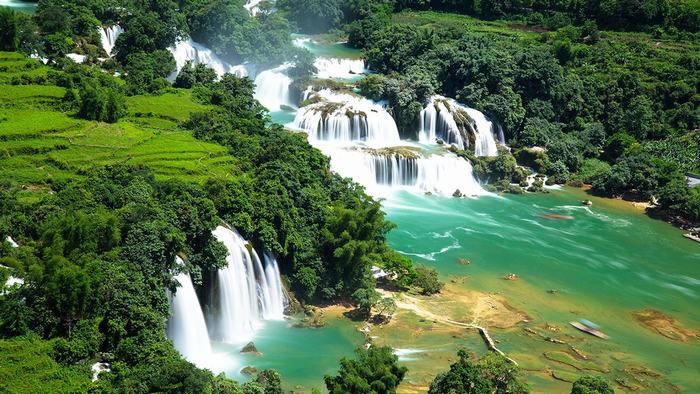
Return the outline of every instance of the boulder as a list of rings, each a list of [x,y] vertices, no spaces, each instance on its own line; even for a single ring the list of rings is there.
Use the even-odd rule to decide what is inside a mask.
[[[247,366],[240,370],[240,372],[244,375],[249,376],[253,376],[257,374],[258,371],[256,367],[251,366]]]
[[[253,342],[250,342],[244,346],[241,350],[240,353],[245,354],[252,354],[259,355],[261,354],[258,350]]]

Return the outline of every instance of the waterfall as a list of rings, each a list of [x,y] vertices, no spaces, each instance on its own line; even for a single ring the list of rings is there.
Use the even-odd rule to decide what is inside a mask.
[[[267,294],[263,297],[265,308],[264,307],[263,317],[268,320],[282,320],[284,317],[284,313],[286,300],[281,281],[281,277],[278,265],[276,260],[271,254],[264,253],[265,268],[266,288]]]
[[[316,77],[323,79],[330,79],[334,78],[339,79],[348,79],[363,74],[368,73],[368,71],[365,67],[365,62],[361,59],[350,59],[332,58],[319,57],[313,62],[317,70]]]
[[[468,196],[485,195],[485,191],[472,175],[472,166],[468,161],[448,152],[428,155],[422,154],[405,155],[398,153],[381,154],[355,149],[344,149],[340,148],[330,152],[332,169],[343,176],[352,178],[366,188],[367,192],[373,195],[382,195],[393,190],[400,189],[418,193],[429,193],[450,196],[458,189],[461,194]]]
[[[224,243],[228,251],[227,266],[217,271],[218,288],[215,300],[216,316],[212,316],[213,323],[212,328],[215,337],[219,340],[230,343],[244,343],[252,339],[254,333],[260,322],[260,318],[269,319],[283,318],[284,301],[279,274],[276,261],[271,260],[265,263],[269,266],[264,269],[256,252],[236,231],[219,225],[213,232],[216,239]]]
[[[222,60],[210,49],[188,38],[187,40],[177,42],[175,46],[168,49],[176,60],[177,70],[169,79],[174,80],[177,74],[189,60],[194,64],[204,64],[213,69],[219,77],[227,73],[243,77],[248,75],[248,71],[246,65],[232,65]]]
[[[108,56],[112,56],[112,51],[115,45],[116,41],[120,34],[124,31],[122,27],[117,24],[107,27],[103,27],[99,29],[100,37],[102,46],[105,52]]]
[[[270,111],[279,111],[286,107],[290,108],[295,106],[292,102],[290,96],[289,87],[293,80],[282,72],[289,66],[284,65],[277,68],[261,72],[255,79],[255,98],[265,107]]]
[[[307,132],[311,140],[347,142],[351,141],[364,141],[373,145],[386,146],[397,145],[400,141],[399,134],[395,121],[383,106],[370,100],[353,95],[337,93],[325,89],[312,94],[312,98],[316,97],[322,101],[300,108],[295,117],[292,127]]]
[[[258,14],[260,10],[258,5],[263,1],[261,0],[247,0],[244,6],[251,16],[254,16]]]
[[[445,143],[454,145],[461,149],[465,149],[469,146],[469,141],[464,139],[452,113],[445,104],[446,100],[432,98],[429,104],[420,112],[419,139],[420,142],[432,144],[438,139],[442,139]]]
[[[474,148],[475,148],[475,156],[497,156],[498,152],[496,142],[494,136],[494,128],[492,122],[488,120],[482,112],[471,108],[466,108],[466,111],[474,122],[475,138]]]
[[[497,156],[497,144],[494,136],[496,131],[492,122],[488,120],[483,113],[475,109],[467,107],[453,100],[439,96],[434,96],[420,114],[419,133],[419,141],[423,143],[433,143],[438,139],[442,139],[445,143],[454,145],[461,149],[467,149],[470,145],[469,134],[473,134],[475,155],[480,156]]]
[[[174,294],[169,294],[171,314],[167,327],[167,335],[173,342],[175,347],[185,359],[200,366],[205,365],[209,362],[212,352],[207,328],[199,302],[190,277],[187,273],[179,273],[176,278],[180,285]],[[178,256],[178,263],[183,264]]]

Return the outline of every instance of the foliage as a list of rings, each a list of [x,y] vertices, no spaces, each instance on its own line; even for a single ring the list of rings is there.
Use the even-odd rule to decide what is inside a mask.
[[[458,354],[459,360],[450,366],[450,370],[439,374],[430,385],[429,394],[446,394],[453,393],[486,394],[492,393],[503,394],[529,393],[527,386],[518,380],[518,368],[504,357],[494,353],[490,353],[480,359],[476,362],[472,362],[464,350],[460,350]]]
[[[380,394],[395,393],[398,385],[406,374],[407,368],[398,365],[398,357],[392,353],[392,349],[388,347],[373,347],[368,349],[360,348],[355,350],[356,358],[351,360],[346,358],[341,359],[340,364],[339,374],[335,376],[325,376],[326,387],[331,394],[350,393],[375,393]]]
[[[416,275],[413,281],[413,285],[419,288],[423,294],[428,295],[434,294],[440,292],[444,284],[439,281],[437,270],[435,268],[422,265],[416,265],[415,268]]]
[[[79,110],[78,115],[83,119],[103,121],[110,123],[115,123],[126,113],[126,103],[123,94],[115,88],[104,88],[100,86],[92,85],[86,85],[81,88],[79,94]]]
[[[572,387],[571,394],[613,394],[614,390],[607,381],[600,377],[596,376],[582,376],[574,382]]]
[[[284,11],[289,19],[295,22],[302,31],[308,33],[321,33],[338,26],[343,17],[342,2],[338,0],[281,0],[276,4],[279,9]]]

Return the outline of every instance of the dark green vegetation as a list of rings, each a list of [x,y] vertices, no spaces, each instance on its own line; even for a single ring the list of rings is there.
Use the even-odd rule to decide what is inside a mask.
[[[332,394],[360,393],[375,394],[384,394],[395,393],[397,387],[406,373],[407,368],[398,365],[398,357],[392,353],[392,349],[388,347],[371,347],[367,349],[361,348],[356,349],[356,359],[347,359],[343,358],[340,362],[339,374],[335,376],[326,376],[325,381],[328,391]]]
[[[483,22],[462,15],[404,11],[392,13],[409,7],[443,9],[470,13],[469,5],[462,9],[457,2],[357,2],[343,10],[350,44],[363,50],[369,67],[379,73],[366,78],[358,84],[362,92],[371,99],[387,99],[402,134],[410,138],[417,128],[419,113],[431,95],[442,94],[479,109],[498,120],[518,162],[548,176],[558,183],[572,182],[592,184],[595,193],[645,200],[657,197],[660,208],[700,221],[700,189],[690,190],[685,184],[685,172],[697,172],[700,168],[700,101],[699,86],[700,50],[696,33],[673,34],[657,29],[654,33],[602,31],[588,11],[574,12],[577,16],[555,30],[535,24],[527,25],[514,21]],[[695,30],[699,24],[686,25],[678,21],[697,18],[697,3],[689,2],[673,11],[685,15],[677,19],[658,15],[648,20],[623,14],[615,21],[600,17],[603,26],[641,29],[648,24]],[[523,177],[508,163],[487,162],[477,164],[485,180],[520,183]],[[615,9],[624,5],[616,2],[605,6]],[[505,10],[501,15],[513,16],[511,11]],[[509,1],[509,7],[520,8]]]
[[[459,360],[450,366],[450,370],[437,376],[430,386],[429,394],[447,394],[451,393],[480,394],[494,393],[505,394],[524,394],[529,392],[526,386],[518,380],[518,368],[503,357],[494,353],[489,354],[475,362],[471,361],[466,351],[460,350],[458,354]]]
[[[574,382],[571,392],[571,394],[613,394],[614,390],[607,381],[599,377],[593,376],[583,376]]]
[[[225,249],[210,233],[223,220],[234,226],[258,248],[278,254],[280,265],[297,297],[304,301],[350,299],[359,289],[374,293],[370,267],[375,264],[397,273],[400,283],[409,284],[413,272],[410,261],[388,248],[384,238],[390,227],[378,203],[367,196],[359,186],[330,172],[328,159],[301,137],[272,124],[264,110],[253,98],[253,82],[228,75],[218,80],[209,68],[187,65],[173,87],[163,78],[174,70],[174,60],[165,49],[188,32],[188,21],[194,33],[210,15],[196,14],[206,8],[192,3],[180,8],[171,0],[122,2],[123,8],[98,2],[41,1],[35,18],[1,9],[2,49],[35,53],[48,59],[48,67],[17,52],[0,52],[0,240],[1,283],[10,275],[22,279],[25,284],[0,292],[0,344],[3,348],[3,382],[11,392],[37,392],[51,384],[51,391],[238,393],[281,393],[278,374],[264,371],[244,386],[200,369],[182,359],[164,333],[169,311],[166,289],[175,290],[173,275],[184,268],[200,287],[202,275],[225,264]],[[261,24],[268,24],[272,35],[257,37],[263,41],[241,40],[235,30],[216,35],[223,46],[246,43],[251,47],[219,49],[232,59],[277,62],[299,54],[298,50],[271,50],[265,43],[291,49],[287,21],[277,16],[250,17],[245,12],[245,23],[207,24],[223,28],[248,28],[248,35],[257,35]],[[103,62],[96,30],[102,23],[118,22],[128,29],[117,42],[115,58]],[[89,366],[97,360],[112,363],[112,371],[91,384]],[[88,56],[87,65],[77,65],[63,57],[67,52],[79,52]],[[213,2],[229,10],[245,11],[241,2]],[[16,249],[4,240],[10,235],[21,245]],[[186,267],[175,266],[175,255],[183,256]],[[106,71],[120,70],[125,77],[114,77]],[[222,38],[222,34],[236,36],[236,40]]]

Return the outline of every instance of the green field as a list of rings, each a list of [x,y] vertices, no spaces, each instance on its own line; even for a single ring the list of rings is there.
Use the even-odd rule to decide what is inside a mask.
[[[14,53],[0,53],[0,182],[20,185],[29,188],[43,185],[57,180],[85,175],[96,166],[123,163],[148,165],[159,178],[179,177],[185,180],[198,182],[210,177],[229,177],[236,161],[224,147],[199,141],[179,125],[188,119],[190,113],[205,110],[209,107],[197,103],[192,99],[190,91],[174,89],[160,96],[136,96],[128,98],[128,115],[115,124],[82,120],[64,112],[62,105],[65,89],[57,86],[36,84],[45,81],[33,79],[38,75],[47,75],[49,69],[38,62]],[[17,79],[36,83],[16,85]]]
[[[7,393],[69,393],[86,392],[89,381],[90,372],[88,366],[79,366],[63,367],[52,358],[52,351],[51,342],[33,336],[0,340],[0,388],[0,392]]]

